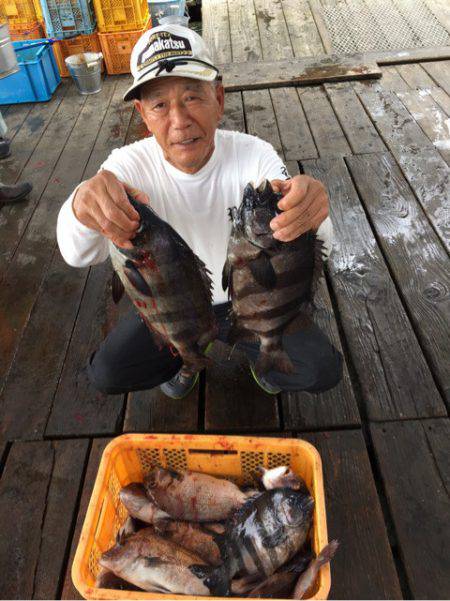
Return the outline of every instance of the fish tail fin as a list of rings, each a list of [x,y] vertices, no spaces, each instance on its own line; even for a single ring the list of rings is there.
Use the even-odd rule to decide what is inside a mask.
[[[262,375],[272,370],[288,374],[293,372],[294,368],[290,358],[282,348],[274,348],[267,352],[262,346],[254,368],[256,376]]]
[[[321,566],[331,561],[337,550],[339,546],[339,542],[335,539],[325,546],[317,556],[316,560]]]
[[[211,595],[218,596],[230,596],[230,578],[225,563],[217,567],[201,565],[191,565],[190,570],[209,588]]]

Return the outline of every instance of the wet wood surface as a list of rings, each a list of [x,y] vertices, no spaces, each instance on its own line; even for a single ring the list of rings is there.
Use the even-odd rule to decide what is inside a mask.
[[[14,575],[2,579],[1,598],[80,598],[71,581],[70,570],[101,454],[109,438],[127,432],[249,433],[305,436],[320,449],[324,466],[329,534],[342,542],[332,565],[332,598],[450,598],[445,550],[449,542],[446,522],[448,483],[448,359],[448,272],[445,268],[448,228],[443,211],[448,201],[448,171],[436,127],[450,112],[445,60],[407,68],[383,67],[382,79],[304,87],[295,86],[227,93],[222,127],[257,135],[276,146],[292,175],[300,171],[317,176],[328,188],[337,244],[318,294],[316,320],[345,357],[344,380],[333,390],[316,395],[299,392],[271,396],[260,390],[250,375],[247,359],[216,343],[215,362],[186,400],[168,401],[158,389],[109,396],[95,391],[86,374],[87,360],[129,307],[126,301],[115,307],[110,295],[110,263],[79,271],[64,264],[56,247],[55,224],[59,207],[78,183],[94,174],[113,149],[148,135],[139,115],[120,100],[129,77],[106,78],[100,95],[82,98],[67,79],[49,104],[11,107],[4,114],[13,134],[12,157],[0,162],[0,181],[31,181],[35,187],[26,202],[0,207],[0,412],[0,528],[8,545],[0,549],[1,573]],[[240,42],[227,44],[219,27],[215,44],[228,62],[235,47],[244,63],[253,60],[242,25]],[[245,4],[248,15],[253,9],[256,28],[269,22],[268,36],[276,30],[270,19],[278,9],[261,2]],[[307,19],[294,33],[319,52]],[[299,9],[289,0],[281,0],[283,12]],[[293,54],[297,56],[292,26],[287,23]],[[414,528],[410,520],[420,515],[421,526]],[[265,59],[261,43],[258,60]]]

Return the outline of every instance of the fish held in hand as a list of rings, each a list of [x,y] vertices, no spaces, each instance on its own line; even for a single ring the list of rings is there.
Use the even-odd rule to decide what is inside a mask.
[[[304,598],[304,596],[314,583],[317,577],[320,568],[330,562],[335,554],[339,544],[337,540],[332,540],[329,544],[325,546],[316,558],[312,560],[309,566],[303,574],[301,574],[296,584],[291,598],[299,600]]]
[[[223,540],[218,542],[230,578],[239,573],[264,577],[270,576],[281,566],[292,558],[305,543],[312,523],[314,501],[311,495],[285,488],[266,491],[251,499],[230,517]]]
[[[180,473],[162,468],[155,468],[146,475],[144,482],[147,494],[159,508],[166,512],[175,519],[202,522],[226,519],[232,511],[242,505],[255,491],[243,493],[233,482],[220,478],[216,478],[207,474],[187,471]]]
[[[255,189],[251,183],[246,186],[240,206],[229,209],[232,228],[222,278],[223,290],[228,289],[232,305],[233,324],[230,331],[229,342],[243,340],[260,340],[260,352],[254,369],[257,375],[273,370],[291,374],[294,366],[282,346],[282,334],[308,327],[312,322],[313,298],[319,279],[323,272],[322,255],[322,244],[317,238],[314,232],[310,231],[289,242],[280,242],[274,238],[270,223],[279,211],[276,205],[282,196],[274,192],[268,180]]]
[[[147,205],[137,202],[129,196],[129,201],[139,214],[140,225],[136,235],[131,241],[134,249],[126,249],[110,244],[110,256],[116,275],[113,280],[113,299],[118,300],[125,289],[157,343],[162,347],[167,345],[173,354],[178,354],[183,361],[185,373],[194,373],[201,370],[209,363],[203,352],[215,338],[218,330],[212,307],[212,282],[207,268],[176,231]]]
[[[119,498],[129,513],[131,517],[138,519],[148,524],[155,524],[170,517],[167,513],[158,508],[147,496],[144,485],[136,482],[137,483],[132,483],[122,488],[119,494]]]

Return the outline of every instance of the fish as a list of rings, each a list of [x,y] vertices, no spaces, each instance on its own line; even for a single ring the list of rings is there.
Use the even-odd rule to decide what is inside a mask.
[[[305,482],[301,477],[296,474],[287,466],[281,466],[271,469],[266,469],[263,467],[258,467],[257,471],[261,476],[261,480],[263,485],[266,490],[270,490],[276,488],[291,488],[297,490],[302,490],[306,493],[308,490]]]
[[[152,470],[145,476],[144,483],[148,497],[161,509],[166,512],[174,519],[201,522],[219,521],[227,518],[231,512],[244,504],[248,498],[254,495],[255,491],[242,492],[233,482],[222,478],[217,478],[207,474],[197,472],[187,471],[181,473],[158,467]]]
[[[188,375],[199,371],[212,362],[204,353],[208,346],[217,337],[218,327],[212,307],[212,281],[208,270],[205,265],[176,231],[147,205],[139,202],[128,196],[129,201],[139,214],[140,223],[136,236],[131,240],[133,249],[120,248],[111,242],[109,246],[111,259],[115,273],[113,277],[113,299],[118,302],[125,290],[160,348],[167,346],[174,356],[179,356],[183,362],[183,372]]]
[[[95,588],[101,588],[121,590],[128,590],[138,591],[143,590],[122,579],[115,575],[114,573],[103,568],[101,568],[97,576],[95,583]]]
[[[214,535],[201,527],[201,526],[193,522],[181,521],[169,521],[165,520],[156,527],[158,533],[169,538],[170,540],[195,553],[207,563],[216,566],[220,565],[222,562],[220,551],[214,539]]]
[[[282,566],[273,574],[252,588],[246,591],[248,597],[259,598],[290,598],[295,583],[298,578],[299,574],[303,572],[308,566],[312,558],[312,554],[311,549],[301,552],[290,561]]]
[[[231,325],[228,339],[231,344],[241,341],[260,341],[260,351],[254,367],[257,376],[272,370],[291,374],[294,369],[291,360],[283,348],[282,341],[283,334],[306,328],[311,325],[314,308],[314,295],[323,272],[323,244],[312,230],[289,242],[282,242],[275,239],[269,224],[279,212],[277,204],[281,197],[267,180],[256,189],[251,182],[245,187],[241,204],[229,209],[232,228],[227,250],[227,255],[222,274],[222,288],[227,291],[232,304]]]
[[[236,574],[247,575],[257,575],[262,579],[270,576],[297,553],[304,545],[311,527],[315,499],[309,494],[287,488],[267,490],[256,497],[250,499],[229,518],[225,534],[217,540],[224,564],[222,570],[231,580]]]
[[[129,515],[128,517],[119,529],[116,536],[116,543],[122,543],[125,539],[134,534],[140,529],[140,525],[138,521]]]
[[[306,593],[314,583],[317,577],[318,573],[322,566],[331,561],[337,550],[339,543],[337,540],[332,540],[329,544],[324,547],[314,560],[312,560],[305,572],[301,574],[296,584],[292,595],[292,599],[296,599],[298,600],[303,599]]]
[[[134,482],[122,488],[119,494],[120,499],[132,518],[136,518],[147,524],[155,524],[170,517],[167,513],[158,508],[147,496],[144,485],[142,483]]]
[[[197,595],[209,595],[213,592],[221,592],[221,589],[216,589],[213,581],[208,580],[209,573],[204,562],[200,557],[169,540],[162,537],[155,533],[152,527],[148,527],[131,536],[122,544],[117,544],[102,555],[99,561],[101,567],[112,572],[118,577],[145,591],[167,593]]]

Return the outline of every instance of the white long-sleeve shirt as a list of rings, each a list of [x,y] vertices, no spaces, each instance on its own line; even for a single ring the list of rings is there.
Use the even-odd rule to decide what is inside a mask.
[[[147,194],[149,198],[152,209],[175,229],[212,272],[214,304],[227,302],[227,294],[222,290],[221,275],[226,256],[231,227],[227,209],[240,204],[245,186],[250,182],[259,185],[263,180],[285,179],[289,177],[285,166],[271,145],[253,136],[233,131],[217,130],[215,137],[215,149],[207,164],[195,174],[188,174],[177,169],[165,160],[162,150],[154,137],[144,139],[127,146],[114,150],[101,167],[114,173],[119,180]],[[66,262],[75,267],[84,267],[103,262],[109,255],[109,240],[101,234],[85,226],[75,217],[72,206],[76,189],[63,205],[58,216],[57,237],[61,253]],[[330,253],[332,241],[332,223],[328,218],[319,226],[318,235],[323,241],[326,254]]]

